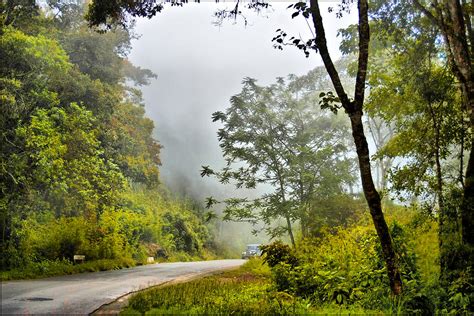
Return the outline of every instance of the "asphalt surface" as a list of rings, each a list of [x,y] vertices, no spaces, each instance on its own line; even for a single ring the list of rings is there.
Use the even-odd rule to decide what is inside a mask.
[[[1,315],[21,314],[26,315],[46,314],[63,315],[88,315],[103,305],[114,301],[125,294],[184,277],[192,277],[198,275],[203,275],[221,270],[233,268],[242,265],[246,260],[221,260],[179,263],[159,263],[127,269],[70,275],[43,279],[1,282]]]

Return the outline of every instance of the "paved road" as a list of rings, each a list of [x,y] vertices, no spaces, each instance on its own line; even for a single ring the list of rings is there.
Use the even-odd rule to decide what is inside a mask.
[[[91,313],[104,304],[110,303],[125,294],[179,278],[207,273],[239,266],[245,262],[244,260],[216,260],[208,261],[181,263],[161,263],[120,270],[88,273],[34,280],[5,282],[1,284],[1,315],[20,314],[26,315],[39,314],[72,315],[70,314],[82,315]]]

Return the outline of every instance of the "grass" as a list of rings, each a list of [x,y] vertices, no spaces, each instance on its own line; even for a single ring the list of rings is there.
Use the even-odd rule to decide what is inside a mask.
[[[123,269],[133,267],[144,263],[143,261],[139,261],[129,258],[120,258],[118,259],[102,259],[89,261],[79,264],[74,264],[70,261],[65,259],[61,260],[44,260],[40,262],[30,262],[27,266],[10,270],[0,271],[0,281],[31,279],[36,279],[55,276],[68,275],[87,272],[92,272]],[[183,262],[221,259],[210,252],[203,251],[202,256],[192,256],[183,252],[175,252],[168,258],[157,259],[155,263],[166,262]]]
[[[270,269],[259,259],[251,259],[239,269],[229,271],[180,284],[166,285],[139,292],[130,299],[129,304],[121,313],[121,315],[295,315],[336,314],[340,315],[359,314],[367,314],[367,311],[353,307],[348,309],[337,306],[328,306],[323,309],[311,305],[310,301],[301,299],[284,292],[277,292],[272,284]]]
[[[87,262],[79,264],[73,264],[67,260],[57,260],[53,261],[47,260],[37,263],[31,263],[26,267],[19,269],[14,269],[0,272],[0,281],[23,279],[31,279],[73,274],[87,272],[92,272],[121,269],[135,266],[136,262],[134,260],[126,258],[121,259],[104,259]]]
[[[132,297],[129,303],[129,307],[124,310],[122,314],[127,315],[142,314],[151,315],[162,314],[166,315],[221,314],[252,314],[256,312],[271,311],[274,315],[274,311],[268,308],[268,304],[263,304],[266,299],[267,289],[271,286],[268,278],[269,272],[268,268],[257,263],[257,260],[251,260],[245,266],[237,270],[228,271],[223,273],[184,283],[159,287],[143,291]]]

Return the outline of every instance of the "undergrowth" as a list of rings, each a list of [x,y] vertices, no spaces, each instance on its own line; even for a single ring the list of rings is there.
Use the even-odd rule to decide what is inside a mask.
[[[260,258],[253,258],[238,269],[180,284],[162,286],[140,292],[132,297],[127,308],[122,311],[120,315],[296,315],[309,315],[328,312],[345,315],[368,312],[356,307],[341,307],[337,305],[326,306],[324,310],[312,304],[310,300],[300,298],[282,291],[277,291],[272,281],[270,268]]]
[[[31,262],[25,266],[5,271],[0,271],[0,281],[27,279],[36,279],[55,276],[68,275],[87,272],[93,272],[115,270],[132,267],[146,263],[143,261],[139,261],[129,258],[118,258],[116,259],[100,259],[78,264],[74,264],[70,261],[66,259],[49,260],[45,260],[38,262]],[[210,252],[203,252],[201,256],[192,256],[183,252],[176,252],[166,259],[158,258],[157,263],[164,262],[184,262],[221,259]]]
[[[395,299],[391,294],[380,246],[369,218],[362,218],[351,226],[323,231],[320,236],[299,241],[296,250],[278,241],[263,247],[264,258],[252,259],[236,270],[181,284],[165,286],[143,291],[132,297],[127,308],[123,311],[123,315],[154,315],[161,314],[221,315],[360,314],[391,314],[402,315],[467,314],[470,298],[458,290],[470,285],[462,278],[448,288],[444,288],[440,282],[439,255],[436,220],[407,209],[395,208],[387,212],[390,229],[404,283],[404,293]]]
[[[61,260],[45,260],[37,263],[33,262],[30,263],[25,267],[0,272],[0,280],[3,281],[21,279],[30,279],[73,274],[87,272],[93,272],[119,269],[132,267],[138,264],[134,260],[126,258],[120,259],[104,259],[87,262],[79,264],[74,264],[65,259]]]

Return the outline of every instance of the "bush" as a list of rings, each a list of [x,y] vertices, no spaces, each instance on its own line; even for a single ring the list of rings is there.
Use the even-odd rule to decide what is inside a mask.
[[[279,242],[263,247],[265,255],[264,259],[271,268],[273,283],[276,291],[287,293],[291,295],[310,300],[313,304],[320,305],[360,306],[366,309],[402,310],[406,312],[421,313],[429,313],[434,311],[433,297],[430,292],[424,290],[418,270],[412,236],[420,237],[412,232],[409,227],[394,221],[390,226],[391,233],[399,262],[404,283],[404,296],[398,301],[391,298],[390,288],[382,254],[377,236],[371,225],[357,225],[347,228],[339,228],[335,234],[326,234],[319,238],[307,239],[300,242],[296,251]]]
[[[293,266],[297,265],[298,261],[296,256],[294,255],[293,251],[288,245],[284,244],[280,241],[276,241],[268,245],[260,246],[264,260],[271,268],[281,263],[289,265],[293,267]]]
[[[180,261],[187,261],[213,257],[212,249],[206,248],[212,236],[200,218],[193,213],[183,201],[168,201],[148,190],[131,190],[123,193],[121,208],[104,208],[98,216],[89,217],[77,216],[57,216],[49,211],[38,212],[23,220],[18,217],[11,218],[15,228],[10,241],[0,244],[2,253],[1,263],[3,271],[18,267],[22,272],[18,274],[22,279],[30,271],[36,271],[35,265],[48,265],[52,262],[72,261],[75,254],[85,255],[88,261],[107,259],[114,261],[125,259],[145,264],[147,256],[152,256],[161,260]],[[58,271],[58,275],[67,273]]]

